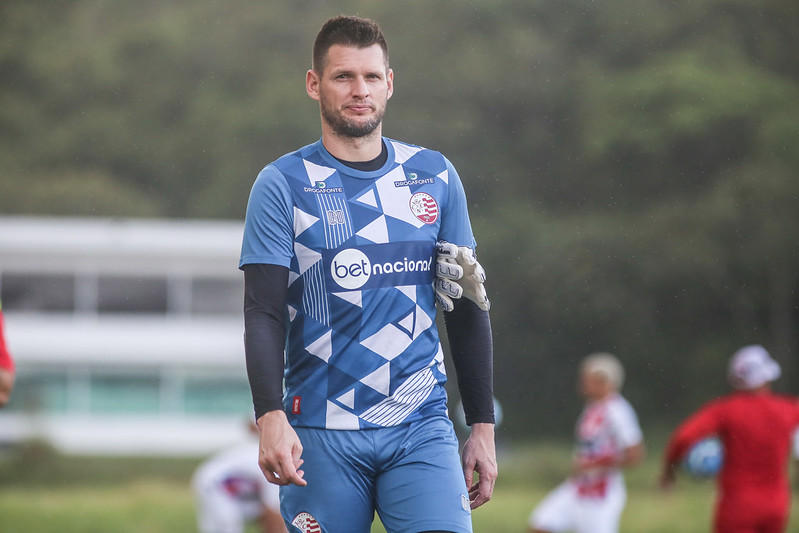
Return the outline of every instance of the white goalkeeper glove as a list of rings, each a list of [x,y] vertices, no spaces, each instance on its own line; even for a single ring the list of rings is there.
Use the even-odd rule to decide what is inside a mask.
[[[452,299],[457,299],[464,296],[473,301],[485,312],[491,307],[483,284],[486,278],[484,269],[476,260],[473,250],[469,247],[460,246],[444,241],[437,241],[437,247],[436,276],[434,282],[435,296],[444,311],[450,312],[455,308]]]

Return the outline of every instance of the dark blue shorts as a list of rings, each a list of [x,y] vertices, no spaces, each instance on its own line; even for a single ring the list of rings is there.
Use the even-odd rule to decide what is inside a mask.
[[[302,455],[307,487],[291,486],[281,487],[281,511],[290,531],[318,531],[330,533],[369,533],[376,510],[388,533],[409,533],[433,530],[471,533],[472,529],[468,494],[458,452],[458,443],[451,422],[444,416],[393,427],[363,430],[325,430],[305,428],[295,428],[304,447]]]

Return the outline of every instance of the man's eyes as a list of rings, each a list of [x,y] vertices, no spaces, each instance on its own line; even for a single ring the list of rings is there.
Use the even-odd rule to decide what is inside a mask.
[[[369,80],[379,81],[383,79],[381,75],[375,74],[368,74],[363,77]],[[346,80],[351,79],[355,76],[348,74],[340,74],[335,76],[335,79],[340,80]]]

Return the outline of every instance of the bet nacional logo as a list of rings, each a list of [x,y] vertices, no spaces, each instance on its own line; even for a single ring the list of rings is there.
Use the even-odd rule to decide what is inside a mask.
[[[370,278],[372,269],[370,260],[361,250],[350,248],[341,251],[332,260],[330,268],[332,277],[338,285],[347,290],[354,290],[363,286]]]

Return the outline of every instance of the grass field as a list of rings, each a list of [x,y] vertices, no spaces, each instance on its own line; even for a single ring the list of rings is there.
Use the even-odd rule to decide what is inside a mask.
[[[188,488],[189,477],[199,461],[184,459],[95,458],[60,456],[41,446],[31,446],[19,453],[8,454],[0,458],[0,530],[4,533],[190,533],[196,531],[192,496]],[[565,474],[570,451],[568,445],[541,444],[500,450],[500,476],[493,500],[472,514],[476,532],[507,533],[523,533],[530,510]],[[656,487],[657,450],[653,450],[644,465],[627,474],[628,504],[623,518],[622,531],[632,533],[699,533],[708,531],[713,501],[713,484],[681,478],[675,490],[665,494]],[[799,531],[799,520],[793,517],[789,531]],[[799,510],[799,498],[794,496],[794,508]],[[377,522],[372,532],[384,531]]]

